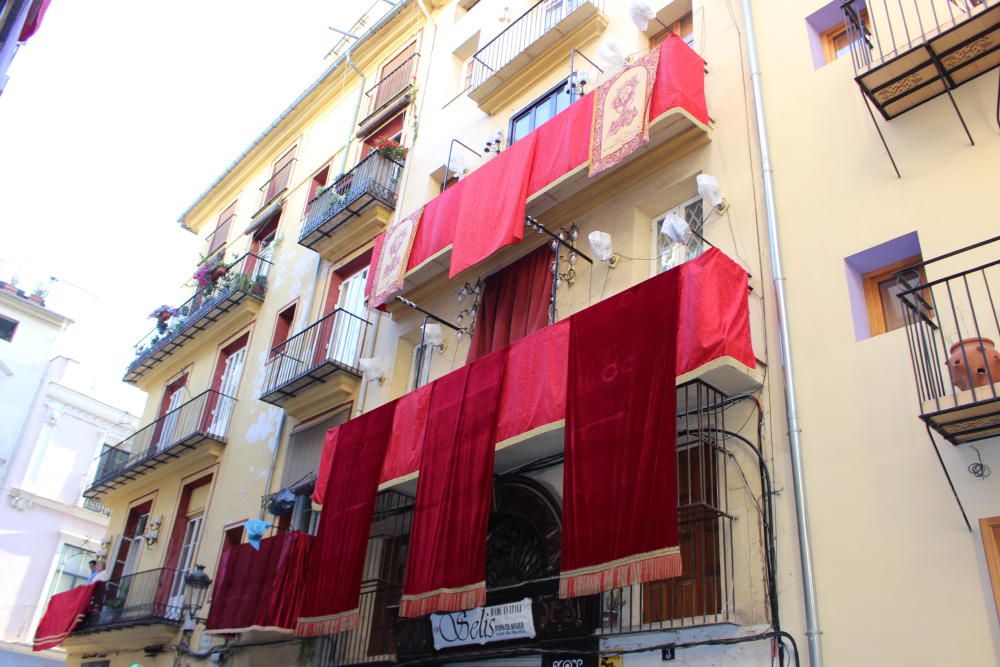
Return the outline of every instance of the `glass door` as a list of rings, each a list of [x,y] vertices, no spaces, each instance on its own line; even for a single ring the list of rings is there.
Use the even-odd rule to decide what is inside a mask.
[[[188,517],[183,540],[171,589],[167,613],[168,618],[179,618],[184,602],[185,577],[192,568],[202,527],[203,515]]]

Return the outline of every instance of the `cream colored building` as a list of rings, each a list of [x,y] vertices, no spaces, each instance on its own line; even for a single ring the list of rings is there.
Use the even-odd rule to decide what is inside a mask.
[[[658,664],[672,646],[679,664],[773,664],[775,619],[797,641],[802,665],[821,653],[829,665],[991,665],[1000,657],[1000,638],[986,553],[978,520],[1000,515],[996,478],[969,476],[976,450],[935,439],[972,527],[967,529],[922,426],[905,328],[871,335],[895,322],[875,299],[901,262],[944,254],[995,235],[989,214],[998,149],[990,75],[957,86],[954,95],[977,145],[970,147],[946,95],[880,125],[903,176],[897,179],[853,81],[858,34],[845,29],[840,3],[752,3],[753,27],[735,0],[651,2],[655,16],[640,28],[629,3],[609,0],[545,0],[537,2],[403,0],[377,3],[335,48],[322,75],[181,215],[180,223],[205,239],[200,290],[144,340],[125,378],[150,393],[141,430],[105,456],[89,492],[113,509],[107,552],[114,589],[64,644],[72,664],[99,666],[227,663],[237,665],[395,663],[549,665],[565,650],[627,652],[609,664]],[[212,577],[222,549],[245,541],[244,521],[263,518],[276,530],[316,531],[316,514],[309,501],[325,430],[462,366],[469,348],[470,298],[460,292],[549,241],[534,233],[449,280],[447,248],[408,273],[403,295],[423,311],[394,300],[384,313],[364,307],[364,285],[375,235],[492,159],[497,127],[503,150],[576,100],[582,77],[587,92],[674,32],[705,60],[708,126],[680,114],[652,120],[649,145],[596,179],[575,173],[528,199],[528,213],[553,232],[577,230],[579,253],[594,256],[585,239],[596,230],[610,234],[616,261],[573,264],[575,277],[556,286],[555,318],[564,318],[716,246],[750,273],[749,311],[756,369],[726,357],[679,378],[680,423],[713,423],[679,449],[681,470],[716,471],[682,490],[681,510],[706,509],[688,528],[685,577],[660,587],[632,586],[566,608],[543,590],[531,594],[550,621],[516,659],[488,645],[473,652],[430,653],[420,638],[426,619],[395,623],[386,601],[398,596],[402,572],[390,572],[381,533],[402,538],[409,521],[373,523],[359,630],[315,641],[256,631],[229,638],[182,632],[184,574],[200,563]],[[545,516],[533,529],[556,529],[562,494],[561,424],[498,444],[495,466],[500,482],[531,491],[499,509],[512,516],[530,506]],[[996,259],[996,244],[926,266],[926,278],[942,278]],[[413,505],[414,478],[385,480],[378,506],[394,517]],[[703,237],[673,247],[659,230],[666,213],[679,214]],[[801,433],[789,438],[785,343],[791,348]],[[978,314],[991,334],[989,293],[976,285],[958,322]],[[716,208],[702,201],[696,177],[715,176],[726,203]],[[995,4],[970,3],[955,23],[996,20]],[[771,159],[763,162],[754,84],[760,81]],[[376,138],[397,139],[409,152],[398,162],[375,150]],[[294,510],[274,517],[269,500],[281,489],[295,494]],[[774,494],[767,495],[753,447],[761,447]],[[772,242],[781,250],[785,271],[775,290]],[[496,543],[490,557],[500,559],[526,546]],[[776,546],[772,581],[765,556],[771,526]],[[873,2],[858,21],[890,21]],[[965,410],[969,398],[948,391],[938,396]],[[558,554],[544,548],[525,555],[556,563]],[[787,319],[781,319],[779,290],[787,293]],[[985,440],[980,450],[988,466],[993,452]],[[440,343],[424,323],[440,324]],[[550,622],[561,613],[577,621]]]

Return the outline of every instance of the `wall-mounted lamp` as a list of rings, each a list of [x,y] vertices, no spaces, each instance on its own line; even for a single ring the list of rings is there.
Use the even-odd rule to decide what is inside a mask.
[[[502,150],[501,146],[504,138],[504,134],[502,129],[498,129],[486,138],[484,149],[484,153],[488,154],[493,153],[499,154]]]
[[[99,549],[96,554],[97,559],[102,560],[106,559],[108,557],[112,543],[111,537],[107,537],[101,541]]]
[[[593,80],[590,73],[586,70],[577,70],[572,72],[569,78],[566,93],[574,97],[580,97],[585,95],[585,89],[588,83]]]
[[[698,192],[704,203],[708,205],[719,213],[725,212],[728,208],[729,204],[722,195],[720,186],[717,178],[708,174],[697,174],[696,181]]]
[[[384,384],[385,380],[384,370],[379,359],[374,357],[359,358],[359,366],[362,371],[366,381],[377,381],[379,385]]]
[[[594,230],[588,236],[588,240],[590,245],[598,260],[607,263],[610,268],[615,268],[620,260],[620,256],[613,252],[612,241],[610,234],[600,231]]]
[[[146,544],[147,548],[150,548],[158,542],[159,531],[162,521],[162,517],[159,517],[148,522],[146,531],[142,536]]]

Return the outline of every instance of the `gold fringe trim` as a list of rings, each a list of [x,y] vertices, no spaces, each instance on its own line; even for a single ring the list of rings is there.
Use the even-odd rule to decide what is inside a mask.
[[[218,629],[208,629],[204,630],[204,634],[215,635],[236,634],[253,631],[270,632],[274,632],[286,634],[294,634],[294,628],[286,628],[275,626],[268,626],[252,625],[240,628]]]
[[[318,617],[300,617],[295,628],[295,635],[301,637],[309,637],[335,634],[358,628],[360,616],[359,607],[354,609],[336,614]]]
[[[467,610],[485,605],[486,598],[485,591],[485,581],[481,581],[475,584],[458,588],[444,588],[413,595],[403,595],[399,612],[401,617],[422,617],[434,612],[445,612]]]
[[[683,570],[679,547],[669,547],[596,565],[563,572],[560,576],[560,598],[569,598],[595,594],[634,584],[665,579],[680,576]]]

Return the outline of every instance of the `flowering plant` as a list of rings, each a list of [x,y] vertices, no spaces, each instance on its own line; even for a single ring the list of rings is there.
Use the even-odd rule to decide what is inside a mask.
[[[403,162],[406,158],[408,153],[408,149],[404,147],[398,142],[392,139],[383,136],[379,136],[374,140],[372,145],[376,151],[384,157],[390,158],[398,162]]]
[[[203,260],[199,265],[193,277],[197,283],[198,287],[202,289],[215,284],[224,274],[226,270],[223,256],[220,254],[211,258]]]
[[[173,317],[178,314],[178,310],[167,305],[161,305],[149,314],[149,318],[157,319]]]

